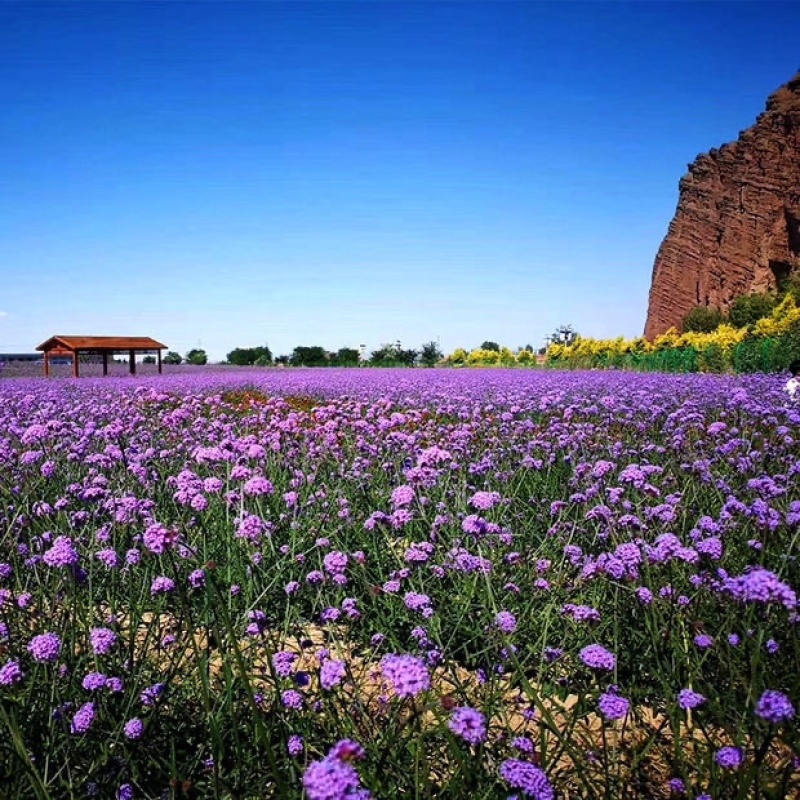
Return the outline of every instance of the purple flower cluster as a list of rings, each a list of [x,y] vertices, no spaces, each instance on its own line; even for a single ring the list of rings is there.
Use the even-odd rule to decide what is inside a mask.
[[[58,568],[73,567],[79,563],[79,555],[71,538],[64,536],[58,536],[53,543],[52,547],[47,550],[43,555],[43,562],[49,566]]]
[[[744,752],[738,747],[727,746],[719,749],[715,754],[714,759],[720,767],[731,770],[738,769],[744,761]]]
[[[776,726],[795,717],[795,709],[789,697],[780,691],[772,690],[765,690],[759,699],[755,709],[755,714],[762,719]]]
[[[20,666],[18,661],[13,660],[9,660],[0,667],[0,686],[12,686],[21,682],[24,678],[24,674]]]
[[[303,776],[303,787],[309,800],[370,800],[371,796],[370,792],[361,786],[359,775],[350,762],[364,757],[363,749],[356,743],[349,740],[343,740],[336,744],[325,758],[310,763]]]
[[[688,710],[698,707],[706,702],[706,698],[701,694],[696,692],[689,688],[685,688],[680,691],[678,695],[678,705],[682,708]]]
[[[505,611],[501,611],[496,614],[494,621],[495,627],[502,632],[506,634],[513,634],[517,627],[517,619],[511,612]]]
[[[554,800],[555,792],[544,771],[538,767],[528,762],[515,759],[508,759],[501,764],[499,772],[503,780],[513,788],[522,791],[523,795],[538,800]]]
[[[615,690],[610,690],[600,696],[598,704],[599,711],[606,720],[613,721],[624,719],[628,713],[630,705],[628,700],[618,695]]]
[[[59,656],[61,648],[61,641],[59,636],[51,632],[34,636],[28,644],[27,649],[35,660],[43,663],[56,661]]]
[[[780,580],[774,573],[762,568],[758,567],[740,576],[728,579],[725,584],[725,589],[736,599],[745,602],[755,602],[764,604],[773,603],[779,604],[790,610],[797,608],[797,597],[795,591],[788,585]]]
[[[393,691],[397,697],[412,697],[430,689],[430,676],[427,668],[421,660],[411,655],[405,654],[400,655],[390,654],[383,657],[381,667],[384,678],[392,684]]]
[[[455,734],[471,745],[477,745],[485,741],[487,732],[486,727],[486,720],[483,714],[475,709],[470,707],[460,707],[453,710],[452,714],[448,723],[449,729]]]
[[[114,631],[108,628],[100,627],[102,628],[93,628],[90,633],[90,644],[95,655],[106,655],[110,653],[116,645],[118,637]]]
[[[70,727],[71,734],[85,734],[91,727],[95,720],[95,707],[93,702],[87,702],[78,709],[73,718]]]
[[[320,684],[324,690],[331,690],[340,684],[345,677],[347,668],[345,662],[342,661],[329,659],[322,664],[320,671]]]
[[[616,659],[613,653],[609,651],[601,645],[597,644],[592,644],[583,648],[580,652],[580,660],[588,667],[595,670],[614,671],[616,664]]]
[[[126,738],[130,740],[136,740],[142,737],[144,729],[144,723],[138,718],[132,718],[126,722],[123,728],[123,732]]]

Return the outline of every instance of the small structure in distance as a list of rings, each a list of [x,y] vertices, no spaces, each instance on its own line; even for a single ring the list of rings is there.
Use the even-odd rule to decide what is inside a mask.
[[[42,351],[44,355],[44,374],[47,378],[50,373],[50,358],[72,357],[73,377],[79,377],[79,366],[80,356],[84,354],[93,354],[102,356],[103,375],[108,375],[108,357],[117,354],[129,354],[129,371],[132,375],[136,373],[136,354],[157,354],[157,363],[159,375],[162,371],[161,350],[166,349],[165,345],[149,337],[72,336],[54,335],[37,347],[36,351]]]

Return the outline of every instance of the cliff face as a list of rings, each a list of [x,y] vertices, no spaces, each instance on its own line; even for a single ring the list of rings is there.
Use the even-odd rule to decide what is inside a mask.
[[[645,335],[649,340],[674,326],[679,328],[684,317],[694,306],[705,305],[727,311],[737,295],[771,289],[787,274],[800,271],[800,73],[768,99],[766,109],[752,127],[741,133],[737,141],[697,157],[681,181],[677,210],[658,252],[653,270]]]

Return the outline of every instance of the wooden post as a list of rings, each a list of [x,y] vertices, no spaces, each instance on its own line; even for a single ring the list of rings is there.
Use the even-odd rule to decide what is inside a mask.
[[[74,349],[72,354],[73,358],[73,377],[78,379],[79,375],[79,351]]]
[[[107,376],[108,372],[108,351],[104,350],[102,352],[103,376]]]
[[[44,356],[44,376],[48,378],[50,374],[49,363],[49,353],[45,349]]]
[[[134,376],[136,373],[135,350],[131,349],[129,351],[129,373]]]
[[[161,351],[160,348],[157,352],[157,362],[158,374],[162,374],[162,358]]]

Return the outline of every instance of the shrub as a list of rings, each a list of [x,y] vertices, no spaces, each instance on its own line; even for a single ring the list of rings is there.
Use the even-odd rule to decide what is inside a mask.
[[[738,328],[752,325],[761,319],[770,316],[776,306],[776,300],[773,295],[765,293],[738,296],[729,310],[729,317],[731,324]]]
[[[725,318],[723,314],[719,309],[709,307],[695,306],[685,317],[682,324],[682,332],[691,332],[708,333],[712,332],[724,322]]]
[[[742,374],[750,374],[763,371],[762,345],[764,340],[749,333],[743,341],[738,344],[734,349],[732,355],[732,365],[735,372]]]
[[[727,371],[730,366],[730,360],[724,349],[718,344],[709,344],[706,348],[698,353],[697,358],[698,368],[700,372],[709,373],[722,373]]]

